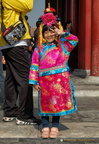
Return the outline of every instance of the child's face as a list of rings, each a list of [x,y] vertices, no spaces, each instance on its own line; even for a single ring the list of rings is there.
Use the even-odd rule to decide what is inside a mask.
[[[48,42],[53,42],[55,40],[56,36],[55,32],[49,30],[44,32],[44,37],[47,43]]]

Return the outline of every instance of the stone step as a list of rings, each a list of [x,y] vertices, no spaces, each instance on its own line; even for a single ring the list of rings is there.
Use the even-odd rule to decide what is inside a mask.
[[[85,90],[87,89],[75,89],[75,95],[78,97],[99,97],[99,89],[94,90],[90,89]]]
[[[84,78],[83,78],[79,76],[77,76],[71,75],[71,78],[74,84],[75,90],[75,95],[79,97],[80,96],[81,97],[85,96],[89,97],[93,97],[94,95],[94,97],[99,96],[99,76],[88,76]]]
[[[84,78],[83,78],[79,76],[80,77],[72,75],[71,74],[71,78],[74,84],[98,84],[99,86],[99,76],[88,76]]]
[[[93,97],[99,96],[99,85],[90,85],[86,84],[88,85],[74,85],[75,89],[75,95],[77,96],[81,96],[79,97],[84,96],[90,97],[88,96],[92,97],[95,96]]]
[[[78,90],[99,90],[99,85],[97,84],[79,84],[81,85],[77,84],[74,84],[75,89]]]

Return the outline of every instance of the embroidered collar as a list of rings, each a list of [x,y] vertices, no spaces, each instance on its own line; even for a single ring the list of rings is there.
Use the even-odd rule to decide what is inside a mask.
[[[49,42],[47,43],[45,44],[47,45],[54,45],[54,42]]]

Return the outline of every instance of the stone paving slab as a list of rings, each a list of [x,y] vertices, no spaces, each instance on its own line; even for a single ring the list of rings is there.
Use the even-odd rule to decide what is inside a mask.
[[[99,144],[99,140],[97,143],[96,139],[93,143],[93,141],[80,141],[80,139],[84,138],[88,139],[92,138],[94,139],[99,138],[99,97],[77,97],[77,99],[78,111],[72,114],[64,116],[61,116],[60,123],[60,128],[59,126],[60,132],[58,138],[55,140],[45,140],[44,144],[48,143],[51,144],[55,142],[55,143],[78,144],[92,144],[96,143]],[[41,134],[40,131],[42,127],[37,125],[28,125],[20,126],[15,124],[15,121],[11,122],[3,122],[2,120],[3,114],[2,107],[0,110],[0,144],[10,144],[10,143],[17,144],[19,141],[19,144],[39,144],[43,144],[43,140],[40,137]],[[40,117],[38,116],[37,101],[37,97],[34,97],[34,113],[36,117]],[[70,139],[75,138],[75,139],[79,138],[79,141],[67,141],[61,142],[58,140],[62,138],[67,139],[67,138]],[[11,138],[12,141],[4,142],[7,138]],[[31,140],[32,142],[28,141]],[[4,141],[2,141],[3,139]]]
[[[71,138],[67,139],[68,138],[58,139],[59,138],[55,139],[44,139],[38,138],[34,139],[36,138],[30,139],[24,139],[20,138],[22,139],[0,139],[0,144],[99,144],[99,137],[98,139],[92,138],[84,138],[86,139],[78,138],[80,139],[75,138],[69,139]]]
[[[77,138],[81,137],[82,138],[90,138],[90,137],[94,138],[98,138],[99,136],[99,124],[97,121],[96,123],[94,122],[65,122],[66,123],[61,123],[59,129],[60,130],[58,138],[63,138],[61,137],[66,138],[64,137],[69,138],[73,138],[73,137]],[[43,127],[36,125],[29,125],[19,126],[15,125],[15,123],[13,122],[9,122],[9,124],[7,123],[3,123],[1,124],[0,122],[0,138],[36,138],[41,137],[41,128]]]
[[[29,126],[26,125],[22,126],[16,125],[14,121],[12,122],[8,122],[10,123],[4,122],[0,123],[0,138],[37,138],[38,136],[38,126],[35,126],[35,129],[33,125],[27,125]]]
[[[94,111],[99,110],[99,97],[93,97],[95,96],[91,97],[88,97],[85,96],[81,97],[76,97],[78,109],[79,111],[82,110],[80,111],[94,110]]]
[[[60,124],[59,131],[58,139],[59,138],[91,138],[89,137],[94,138],[99,138],[99,123],[89,122],[70,122],[72,123],[68,122],[67,122]],[[39,133],[38,137],[42,136],[41,135],[40,130]],[[41,130],[41,127],[38,128]]]

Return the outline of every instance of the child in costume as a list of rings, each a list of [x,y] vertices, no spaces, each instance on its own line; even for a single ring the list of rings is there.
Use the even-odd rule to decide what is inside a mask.
[[[56,9],[53,8],[51,7],[50,7],[50,3],[48,3],[48,7],[44,10],[44,14],[52,13],[56,17],[56,22],[59,29],[63,30],[63,27],[62,28],[61,21],[60,21],[60,18],[57,16],[57,14],[56,14]],[[37,42],[39,45],[45,42],[45,39],[43,39],[41,40],[41,37],[39,41],[39,36],[38,36],[38,32],[37,33],[34,33],[34,40],[36,41],[34,43],[37,45]],[[42,23],[43,21],[42,21],[42,16],[39,17],[38,21],[36,23],[38,23],[39,24],[38,28],[36,29],[38,31],[39,30],[40,31],[42,26]],[[40,25],[41,24],[41,25]],[[41,34],[40,35],[41,35]]]
[[[30,69],[29,78],[29,83],[33,85],[36,90],[38,90],[38,105],[39,115],[42,116],[42,133],[41,137],[44,138],[56,138],[58,135],[58,131],[60,116],[70,114],[76,111],[77,109],[76,102],[74,94],[74,90],[72,81],[70,79],[68,60],[71,52],[77,44],[78,42],[78,38],[68,32],[64,32],[61,30],[57,28],[56,21],[56,17],[51,13],[47,13],[49,14],[44,14],[42,17],[43,24],[42,25],[42,35],[46,42],[36,47],[32,56],[32,60]],[[49,116],[52,116],[52,125],[51,130],[49,127]]]

